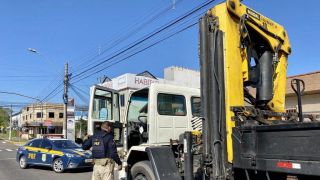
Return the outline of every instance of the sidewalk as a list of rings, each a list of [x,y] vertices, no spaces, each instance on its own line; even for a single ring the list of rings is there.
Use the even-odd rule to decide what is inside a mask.
[[[7,139],[9,139],[8,134],[2,134],[1,132],[0,136],[0,140],[4,140],[18,146],[24,145],[27,141],[19,138],[17,137],[12,137],[10,141]]]

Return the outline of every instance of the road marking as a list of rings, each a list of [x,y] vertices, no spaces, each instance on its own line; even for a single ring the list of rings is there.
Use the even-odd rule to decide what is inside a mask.
[[[13,151],[14,150],[8,149],[5,150],[9,151]]]
[[[7,142],[3,141],[1,142],[4,144]]]
[[[0,153],[2,151],[0,148]]]

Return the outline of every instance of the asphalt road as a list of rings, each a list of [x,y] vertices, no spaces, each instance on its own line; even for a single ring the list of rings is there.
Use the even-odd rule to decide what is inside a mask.
[[[78,170],[68,171],[64,173],[59,174],[52,171],[51,168],[45,167],[37,167],[33,166],[26,169],[21,169],[15,159],[16,151],[17,153],[18,146],[15,145],[3,140],[0,140],[0,180],[90,180],[92,174],[91,170]]]

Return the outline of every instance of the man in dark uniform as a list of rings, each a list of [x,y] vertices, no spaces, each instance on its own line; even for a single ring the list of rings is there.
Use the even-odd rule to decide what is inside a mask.
[[[117,150],[116,145],[114,141],[114,137],[112,131],[112,123],[107,121],[101,124],[101,131],[97,131],[93,136],[89,137],[89,139],[85,141],[82,147],[85,150],[89,150],[92,146],[92,155],[94,159],[94,165],[92,177],[92,180],[113,180],[113,173],[115,161],[117,163],[119,168],[117,169],[121,170],[122,166],[122,163],[117,153]]]

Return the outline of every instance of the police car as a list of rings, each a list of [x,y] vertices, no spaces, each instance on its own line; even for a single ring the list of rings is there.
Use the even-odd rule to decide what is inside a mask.
[[[22,169],[26,168],[30,165],[47,166],[52,168],[55,172],[60,173],[67,169],[83,168],[88,167],[92,167],[93,160],[90,152],[84,150],[77,144],[70,140],[64,139],[53,139],[41,138],[31,140],[24,145],[19,148],[16,155],[16,159]]]

